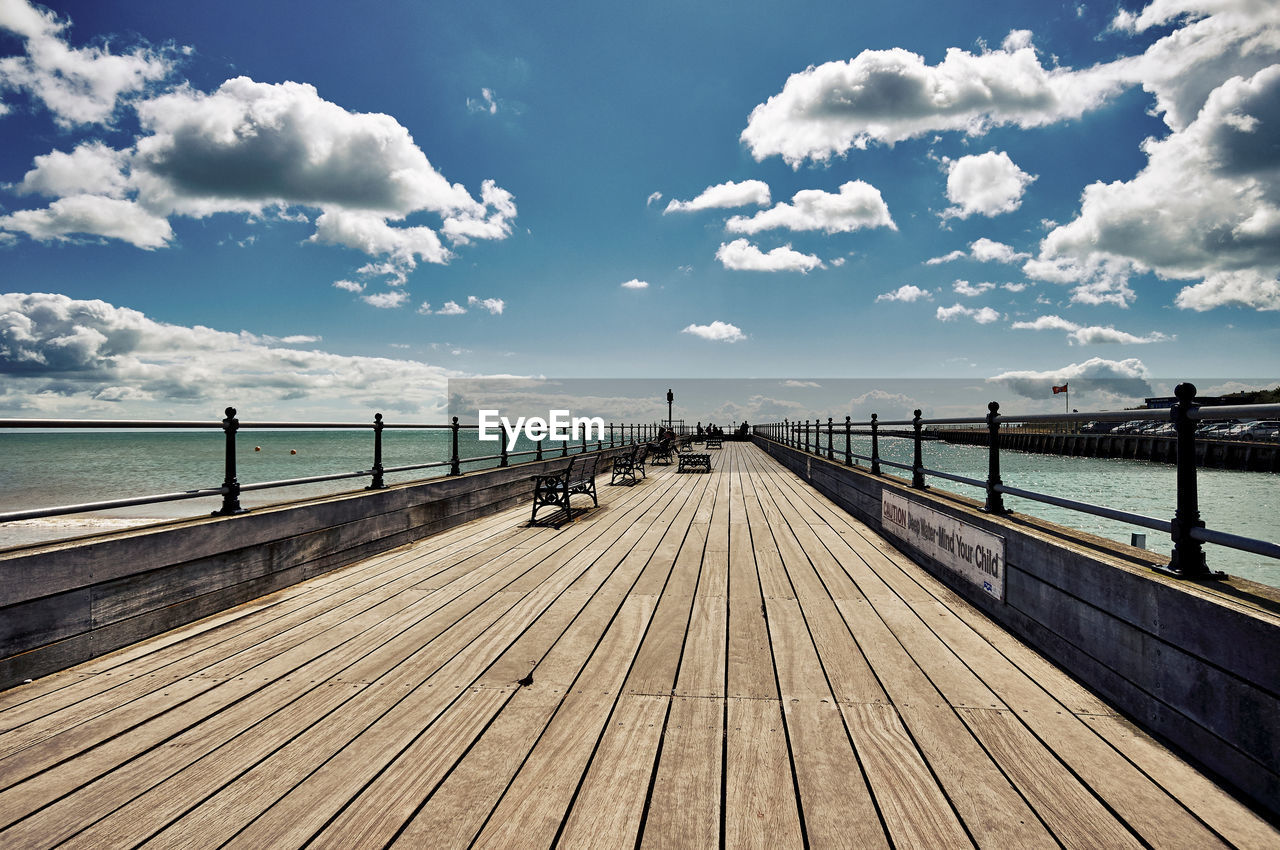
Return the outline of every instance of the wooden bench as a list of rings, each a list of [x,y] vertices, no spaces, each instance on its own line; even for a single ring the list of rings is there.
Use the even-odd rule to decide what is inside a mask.
[[[649,444],[649,453],[652,459],[651,462],[655,464],[661,463],[668,464],[672,463],[673,454],[675,450],[674,441],[670,439],[664,439]]]
[[[706,441],[706,449],[722,449],[723,437],[708,437]]]
[[[677,473],[682,473],[688,471],[700,471],[711,472],[711,455],[708,453],[700,453],[689,451],[678,452],[678,464]]]
[[[550,506],[561,508],[564,512],[566,521],[572,519],[571,497],[575,495],[590,495],[594,505],[598,507],[595,479],[598,455],[575,455],[562,470],[534,476],[534,491],[531,524],[536,523],[536,518],[539,508]]]
[[[629,451],[625,451],[614,458],[612,467],[611,484],[624,483],[631,485],[639,483],[635,473],[639,472],[641,477],[646,477],[644,466],[650,447],[646,444],[638,444],[632,446]]]

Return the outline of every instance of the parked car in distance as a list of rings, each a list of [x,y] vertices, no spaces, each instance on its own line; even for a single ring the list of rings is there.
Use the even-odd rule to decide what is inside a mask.
[[[1262,420],[1250,423],[1244,428],[1244,436],[1250,439],[1271,441],[1280,439],[1280,420]]]

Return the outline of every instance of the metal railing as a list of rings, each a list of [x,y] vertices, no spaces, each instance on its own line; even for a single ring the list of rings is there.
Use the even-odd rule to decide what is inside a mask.
[[[459,432],[478,430],[478,425],[462,425],[455,416],[450,424],[388,423],[379,412],[371,422],[240,422],[235,408],[227,407],[222,421],[17,419],[0,419],[0,429],[122,429],[155,430],[188,429],[221,430],[224,436],[224,478],[221,486],[76,504],[4,512],[0,512],[0,523],[122,508],[199,498],[222,496],[222,505],[213,515],[231,515],[246,512],[240,503],[241,493],[348,479],[370,478],[367,490],[385,489],[388,474],[447,467],[449,476],[461,475],[463,465],[498,461],[498,467],[508,467],[514,458],[527,458],[526,463],[648,441],[658,436],[658,423],[631,424],[607,423],[607,439],[587,440],[587,429],[583,429],[580,441],[556,440],[552,449],[546,452],[543,441],[536,442],[534,450],[510,451],[504,426],[498,455],[462,456],[459,449]],[[371,468],[346,472],[244,484],[239,481],[237,465],[237,434],[242,430],[372,430],[373,438]],[[443,430],[451,433],[449,459],[388,467],[383,464],[382,435],[385,430]]]
[[[989,402],[987,416],[931,419],[927,424],[932,427],[985,425],[988,433],[988,467],[985,481],[924,467],[922,444],[928,438],[921,410],[913,410],[913,419],[883,421],[874,413],[867,422],[835,422],[833,418],[783,422],[753,426],[754,435],[834,461],[840,453],[846,466],[854,466],[857,459],[869,462],[872,475],[881,475],[887,466],[911,473],[911,488],[926,489],[926,475],[985,490],[984,511],[995,514],[1008,514],[1003,497],[1008,495],[1143,527],[1169,534],[1173,543],[1170,561],[1161,571],[1182,578],[1219,578],[1225,574],[1208,570],[1202,543],[1212,543],[1280,560],[1280,544],[1208,529],[1200,518],[1197,481],[1195,424],[1201,420],[1243,417],[1263,418],[1280,416],[1280,404],[1201,407],[1195,403],[1196,387],[1186,382],[1174,389],[1177,402],[1169,409],[1013,415],[1001,414],[998,402]],[[1071,423],[1083,421],[1125,421],[1149,420],[1173,422],[1176,434],[1176,506],[1174,518],[1167,520],[1009,486],[1002,481],[1000,466],[1001,426],[1013,423]],[[913,439],[913,462],[908,465],[887,460],[880,455],[879,440],[883,436],[903,436]],[[871,455],[852,452],[852,436],[871,436]],[[833,439],[842,431],[844,438],[843,453],[836,450]],[[885,427],[911,429],[907,431],[884,431]]]

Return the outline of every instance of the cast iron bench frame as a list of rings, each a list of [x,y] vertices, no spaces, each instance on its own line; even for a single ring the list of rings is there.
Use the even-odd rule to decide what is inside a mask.
[[[644,465],[649,449],[648,444],[634,444],[629,451],[625,451],[614,457],[612,466],[611,485],[621,482],[633,485],[639,482],[635,472],[639,471],[641,477],[646,477]]]
[[[711,465],[711,457],[710,453],[679,452],[677,456],[679,460],[677,473],[682,473],[686,471],[695,471],[702,470],[708,473],[712,472]]]
[[[534,491],[531,524],[535,524],[537,512],[541,507],[554,506],[564,509],[566,521],[572,519],[571,497],[575,495],[588,495],[592,498],[594,506],[598,507],[595,479],[598,454],[573,456],[562,470],[534,476]]]
[[[723,437],[708,437],[706,440],[706,449],[722,449]]]

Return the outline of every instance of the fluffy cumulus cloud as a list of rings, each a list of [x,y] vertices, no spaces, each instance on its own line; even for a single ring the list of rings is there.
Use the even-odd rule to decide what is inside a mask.
[[[936,311],[936,318],[941,321],[950,321],[961,318],[969,318],[979,324],[990,324],[1000,320],[1000,313],[991,307],[973,308],[958,303],[948,307],[939,306]]]
[[[21,0],[4,0],[0,5],[0,29],[8,31],[23,41],[24,55],[0,58],[0,90],[27,96],[47,109],[58,124],[65,127],[111,121],[121,101],[141,93],[150,85],[166,78],[172,72],[173,58],[167,51],[138,48],[125,54],[114,54],[104,47],[71,48],[66,42],[64,34],[70,22],[57,19],[56,14]]]
[[[505,308],[505,303],[502,299],[494,298],[479,298],[475,296],[468,296],[468,306],[475,307],[485,310],[492,315],[498,315],[502,314]]]
[[[753,234],[766,230],[783,228],[796,231],[821,231],[828,234],[854,231],[865,228],[884,227],[897,230],[879,190],[863,181],[857,180],[844,183],[836,194],[818,190],[802,190],[793,196],[791,203],[780,203],[751,217],[737,216],[730,218],[725,228],[731,232]]]
[[[878,295],[875,302],[888,301],[911,302],[919,300],[931,300],[932,297],[928,291],[911,284],[906,284],[895,290]]]
[[[728,243],[722,243],[717,251],[716,256],[725,268],[733,270],[768,271],[795,271],[806,272],[824,265],[817,256],[800,253],[787,245],[765,252],[744,238]]]
[[[621,287],[626,289],[637,290],[645,289],[649,287],[649,282],[637,279],[631,279],[621,284]]]
[[[1010,264],[1030,259],[1030,254],[1016,251],[1009,245],[989,239],[985,237],[981,237],[970,244],[968,251],[957,249],[945,255],[927,260],[926,264],[935,265],[963,259],[972,259],[979,262],[994,262]]]
[[[1056,315],[1045,315],[1030,321],[1021,321],[1012,323],[1011,328],[1016,329],[1043,330],[1060,330],[1066,332],[1070,343],[1083,345],[1106,344],[1143,344],[1170,341],[1173,337],[1160,332],[1155,332],[1142,336],[1119,330],[1111,326],[1083,326]]]
[[[1141,14],[1120,14],[1116,28],[1140,31],[1158,25],[1183,24],[1153,44],[1137,61],[1143,86],[1155,95],[1157,107],[1171,133],[1143,144],[1148,163],[1133,179],[1086,186],[1077,218],[1047,233],[1038,256],[1024,267],[1030,276],[1075,285],[1073,299],[1087,303],[1132,300],[1126,282],[1133,273],[1153,272],[1162,278],[1186,283],[1174,300],[1179,308],[1198,310],[1232,306],[1264,310],[1280,309],[1280,163],[1274,141],[1280,133],[1280,5],[1248,0],[1166,0],[1149,5]]]
[[[1115,361],[1095,357],[1081,363],[1074,363],[1057,369],[1041,371],[1024,370],[1004,372],[986,379],[990,383],[998,384],[1025,398],[1041,401],[1052,396],[1052,387],[1068,384],[1074,397],[1080,398],[1080,394],[1090,394],[1105,399],[1110,398],[1127,400],[1140,399],[1153,395],[1149,372],[1141,360],[1133,358]]]
[[[0,217],[0,232],[44,241],[91,237],[123,240],[145,250],[159,248],[172,241],[171,217],[203,218],[219,212],[315,221],[313,241],[345,246],[392,265],[401,279],[420,262],[447,263],[455,248],[477,240],[507,239],[517,212],[512,194],[489,179],[482,182],[479,199],[438,172],[404,126],[389,115],[352,112],[321,97],[313,86],[298,82],[261,83],[243,76],[228,80],[211,93],[168,80],[173,66],[164,55],[142,48],[119,56],[101,48],[74,49],[65,42],[66,23],[22,0],[0,1],[0,26],[22,37],[26,55],[0,59],[0,90],[24,92],[63,125],[108,124],[123,103],[135,111],[140,131],[131,145],[114,149],[97,140],[39,156],[14,190],[23,197],[49,199],[45,206],[13,210]]]
[[[824,162],[853,148],[864,149],[871,143],[892,144],[937,131],[959,131],[976,136],[995,126],[1035,127],[1078,117],[1121,90],[1132,75],[1125,61],[1083,70],[1043,67],[1025,31],[1016,31],[1007,38],[1001,48],[976,54],[957,48],[949,49],[942,63],[930,67],[921,56],[900,48],[864,51],[851,60],[827,62],[790,76],[780,92],[754,108],[741,137],[757,160],[778,154],[795,167],[807,160]]]
[[[996,285],[994,283],[986,282],[975,284],[962,280],[956,280],[953,285],[953,291],[958,294],[967,297],[972,297],[977,296],[994,289]]]
[[[687,201],[672,199],[664,210],[664,214],[675,212],[693,212],[708,209],[731,208],[751,205],[762,206],[769,204],[771,199],[769,186],[761,180],[748,180],[740,182],[728,182],[709,187],[694,199]],[[651,203],[661,198],[660,193],[655,193],[649,197]]]
[[[1037,178],[1021,170],[1004,151],[967,156],[946,162],[948,173],[946,192],[948,200],[954,205],[943,212],[943,218],[957,217],[962,219],[977,214],[989,217],[1018,210],[1027,186]]]
[[[717,320],[705,325],[691,324],[683,329],[682,333],[690,334],[707,340],[732,343],[746,339],[746,335],[735,325]]]
[[[242,417],[272,418],[278,410],[352,412],[382,405],[406,414],[434,414],[443,409],[447,380],[460,374],[417,361],[339,355],[281,346],[312,343],[317,338],[305,335],[276,338],[157,322],[138,311],[95,300],[79,300],[56,294],[10,293],[0,297],[0,408],[20,414],[113,415],[122,402],[130,402],[130,410],[172,415],[175,411],[214,418],[227,403],[240,407]]]

